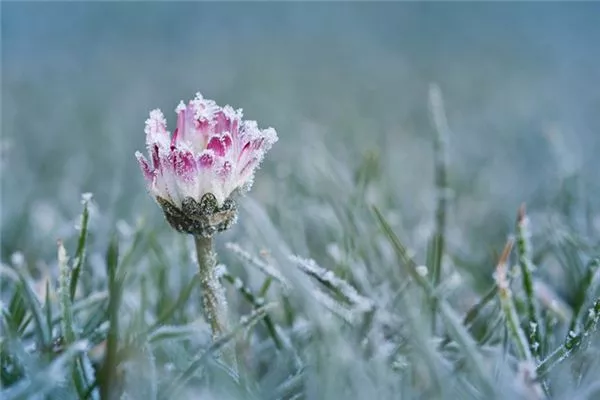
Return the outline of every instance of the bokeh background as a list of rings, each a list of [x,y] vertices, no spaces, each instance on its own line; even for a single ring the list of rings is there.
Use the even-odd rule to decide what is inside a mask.
[[[81,192],[93,192],[97,211],[93,220],[97,240],[104,241],[119,219],[132,225],[141,216],[158,229],[166,227],[158,210],[146,193],[133,153],[144,148],[144,122],[150,109],[161,107],[173,124],[175,104],[199,91],[220,103],[244,108],[246,117],[276,128],[280,137],[257,177],[251,197],[264,206],[292,248],[299,253],[308,253],[315,232],[327,217],[318,214],[320,198],[347,205],[357,169],[374,158],[379,178],[375,189],[363,192],[368,203],[397,209],[395,224],[411,243],[431,229],[434,205],[432,146],[433,128],[428,114],[427,93],[431,82],[441,86],[452,133],[449,139],[450,185],[454,192],[449,213],[450,246],[478,256],[500,246],[512,224],[518,204],[526,201],[533,211],[548,208],[569,176],[579,176],[575,182],[591,210],[596,204],[600,118],[600,23],[600,4],[516,3],[481,4],[465,3],[165,3],[143,2],[2,3],[2,132],[1,147],[3,260],[18,249],[33,260],[55,252],[55,238],[73,236]],[[325,244],[317,234],[315,252]]]

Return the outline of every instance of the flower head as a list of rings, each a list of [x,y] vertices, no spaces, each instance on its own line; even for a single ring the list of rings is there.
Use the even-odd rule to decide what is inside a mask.
[[[182,102],[176,107],[177,125],[171,137],[163,113],[158,109],[151,111],[145,127],[146,141],[150,162],[138,151],[136,155],[147,184],[150,193],[162,207],[169,222],[178,231],[206,236],[228,228],[235,221],[236,209],[232,194],[246,192],[252,185],[254,174],[265,154],[278,139],[274,128],[259,129],[256,122],[242,120],[242,109],[235,110],[229,106],[220,107],[213,101],[204,98],[199,92],[187,105]]]

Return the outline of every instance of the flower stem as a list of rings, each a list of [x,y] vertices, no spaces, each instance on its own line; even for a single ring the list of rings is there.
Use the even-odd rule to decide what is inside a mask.
[[[213,249],[212,239],[198,235],[195,240],[199,270],[199,275],[202,292],[202,300],[206,317],[211,327],[212,335],[214,340],[221,336],[227,330],[226,325],[226,302],[223,291],[223,288],[216,275],[216,254]]]
[[[198,235],[194,236],[195,240],[199,270],[199,278],[202,291],[202,298],[205,315],[211,327],[213,341],[216,341],[227,333],[227,305],[223,287],[218,278],[216,272],[216,253],[213,248],[212,237],[206,237]],[[225,348],[223,352],[224,358],[231,363],[231,366],[235,366],[235,356],[232,348]]]

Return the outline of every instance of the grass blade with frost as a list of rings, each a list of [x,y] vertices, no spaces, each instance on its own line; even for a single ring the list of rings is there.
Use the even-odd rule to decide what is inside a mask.
[[[475,321],[487,304],[495,298],[497,293],[497,287],[498,286],[494,285],[483,295],[481,299],[468,310],[463,319],[462,322],[463,325],[468,328],[474,320]],[[450,339],[446,336],[446,337],[442,343],[442,347],[449,343]]]
[[[44,313],[38,298],[31,288],[25,276],[22,271],[16,270],[20,280],[20,284],[23,290],[21,291],[23,298],[27,304],[34,320],[35,330],[37,334],[39,342],[42,348],[46,349],[49,347],[51,340],[50,328],[46,324]]]
[[[446,147],[448,143],[449,129],[443,102],[441,91],[437,85],[431,85],[429,91],[429,102],[431,118],[435,127],[434,151],[436,200],[435,227],[432,248],[432,283],[435,288],[439,285],[441,277],[442,262],[445,244],[446,219],[447,209],[448,185],[447,178],[448,160]],[[432,307],[432,326],[435,331],[435,309],[436,305],[434,300]]]
[[[174,312],[182,307],[186,303],[190,296],[194,288],[198,286],[199,280],[197,273],[188,284],[184,288],[180,293],[179,296],[176,300],[168,309],[164,310],[154,323],[145,331],[145,335],[149,335],[162,325],[167,322]]]
[[[276,280],[284,286],[284,288],[288,288],[289,284],[282,274],[276,269],[267,263],[251,255],[240,247],[240,246],[234,243],[227,243],[226,248],[233,252],[240,260],[256,267],[267,276],[268,276]]]
[[[502,254],[498,262],[494,276],[498,287],[498,292],[502,308],[505,315],[507,330],[510,334],[517,351],[519,359],[533,364],[533,357],[529,347],[527,339],[520,325],[518,314],[516,310],[509,284],[508,277],[508,259],[513,246],[513,240],[511,239],[506,244]]]
[[[577,325],[580,318],[580,314],[587,299],[587,294],[589,293],[595,279],[597,279],[597,272],[599,271],[600,263],[600,258],[595,258],[589,262],[584,273],[584,275],[578,285],[577,290],[573,304],[573,312],[571,321],[569,327],[570,332],[577,329]]]
[[[305,259],[295,256],[291,256],[290,260],[296,264],[302,271],[315,279],[331,290],[335,292],[360,311],[368,312],[373,309],[374,306],[371,300],[359,294],[355,288],[342,279],[338,278],[334,273],[334,272],[321,267],[311,259]]]
[[[563,344],[537,366],[537,374],[538,378],[541,378],[549,372],[554,366],[563,361],[583,346],[593,333],[595,333],[600,319],[600,297],[594,303],[592,307],[588,309],[586,320],[582,331],[578,333],[570,330]]]
[[[257,309],[264,305],[264,297],[256,297],[248,287],[243,283],[239,277],[235,277],[228,273],[224,265],[219,265],[217,268],[217,275],[235,287],[245,300],[249,303],[256,309]],[[282,344],[276,329],[274,323],[269,314],[265,314],[264,322],[268,332],[278,349],[282,349]]]
[[[65,248],[60,240],[58,243],[58,249],[59,283],[59,288],[58,290],[60,307],[62,318],[62,328],[63,338],[67,346],[75,342],[77,338],[74,330],[73,323],[72,297],[70,296],[71,280],[71,270],[68,264],[68,257]],[[80,367],[79,357],[76,355],[71,366],[73,381],[80,398],[86,393],[85,385],[85,381],[81,374]]]
[[[87,235],[89,216],[89,211],[88,206],[91,199],[91,194],[85,193],[82,197],[83,211],[81,217],[79,238],[74,260],[76,261],[71,274],[69,292],[71,301],[74,299],[78,281],[84,261],[85,255]]]
[[[45,394],[54,389],[65,377],[65,372],[69,369],[65,367],[72,361],[72,359],[82,352],[87,350],[88,346],[86,341],[79,341],[74,343],[70,346],[47,367],[41,371],[36,373],[31,379],[22,382],[3,391],[0,391],[0,397],[4,400],[22,400],[34,398],[40,398]]]
[[[186,370],[173,380],[173,381],[162,393],[158,398],[176,398],[178,393],[189,379],[195,374],[198,369],[202,367],[209,357],[225,346],[239,334],[243,330],[251,327],[257,322],[264,317],[267,311],[275,306],[273,302],[253,311],[250,315],[243,317],[238,325],[234,329],[218,338],[214,341],[202,355],[191,363]]]
[[[516,227],[517,235],[517,245],[518,261],[522,276],[523,288],[525,293],[525,297],[527,310],[527,320],[526,325],[529,332],[527,338],[530,350],[533,356],[537,358],[540,352],[540,346],[542,345],[541,332],[544,327],[539,323],[538,318],[539,313],[536,296],[534,292],[533,269],[533,264],[531,260],[531,250],[529,224],[529,219],[525,211],[524,203],[520,208],[518,214]]]
[[[401,263],[411,277],[423,290],[430,300],[437,299],[440,314],[445,324],[449,334],[456,342],[460,344],[471,366],[473,373],[476,374],[483,391],[488,394],[493,392],[493,386],[488,375],[484,374],[487,369],[476,343],[462,324],[455,312],[445,299],[439,298],[431,284],[427,279],[417,272],[417,265],[408,254],[408,252],[378,209],[375,206],[373,209],[380,224],[383,230],[394,249]]]

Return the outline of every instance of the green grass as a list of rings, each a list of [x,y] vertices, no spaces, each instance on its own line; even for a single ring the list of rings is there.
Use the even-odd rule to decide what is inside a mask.
[[[2,178],[2,219],[0,371],[2,399],[400,399],[595,399],[600,397],[599,271],[600,259],[597,189],[597,91],[583,89],[597,87],[595,5],[489,5],[355,4],[342,10],[333,4],[247,5],[162,4],[73,6],[12,3],[3,7],[2,129],[0,167]],[[193,240],[172,230],[145,190],[132,152],[143,149],[143,122],[149,109],[160,107],[167,111],[197,90],[220,103],[244,108],[247,117],[277,128],[280,139],[268,155],[250,194],[240,200],[239,223],[215,239],[219,276],[227,293],[229,330],[214,341],[204,314]],[[236,365],[220,354],[234,348]]]
[[[86,237],[96,234],[89,224],[90,199],[85,196],[72,260],[59,241],[57,270],[41,281],[30,276],[28,264],[4,265],[1,353],[2,395],[3,399],[21,399],[43,394],[50,398],[194,398],[198,392],[208,397],[279,399],[302,398],[367,398],[488,398],[594,396],[594,378],[600,369],[597,325],[600,314],[597,279],[597,255],[593,239],[570,230],[535,258],[538,269],[559,268],[552,274],[575,274],[573,292],[554,291],[552,275],[542,275],[533,269],[530,229],[522,209],[514,233],[518,251],[513,255],[509,244],[498,262],[495,285],[466,303],[460,294],[478,293],[466,278],[452,284],[452,276],[464,276],[464,270],[450,262],[453,252],[442,245],[446,239],[442,213],[445,202],[438,202],[436,229],[431,234],[435,252],[424,266],[399,237],[407,234],[391,223],[385,204],[370,204],[361,193],[367,186],[380,184],[372,162],[360,166],[346,192],[334,202],[323,201],[318,211],[342,225],[337,244],[342,254],[328,255],[316,244],[316,261],[308,254],[295,254],[287,247],[268,213],[250,198],[245,197],[238,236],[249,248],[231,242],[225,246],[226,236],[217,236],[221,264],[218,275],[229,288],[227,293],[233,329],[213,342],[203,317],[190,239],[167,229],[159,222],[155,228],[142,223],[127,235],[113,233],[105,251],[103,275],[94,270],[87,254],[99,252]],[[533,283],[543,280],[551,296],[564,300],[573,318],[559,320]],[[235,348],[237,361],[225,361],[217,355],[226,346]],[[437,172],[432,184],[444,191],[446,172]],[[435,158],[436,169],[449,167]],[[533,237],[533,242],[545,242],[543,230],[540,238]]]

